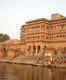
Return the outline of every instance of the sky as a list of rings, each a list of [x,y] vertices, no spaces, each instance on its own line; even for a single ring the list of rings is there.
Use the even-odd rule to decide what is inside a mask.
[[[0,33],[8,34],[11,38],[12,39],[20,39],[20,31],[21,25],[23,25],[26,21],[33,20],[39,18],[46,18],[50,19],[51,15],[51,14],[55,13],[59,13],[65,16],[66,16],[66,0],[0,0]]]

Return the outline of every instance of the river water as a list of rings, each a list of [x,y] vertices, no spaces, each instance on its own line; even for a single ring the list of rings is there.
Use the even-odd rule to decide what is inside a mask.
[[[38,66],[24,65],[12,64],[0,63],[0,80],[66,80],[66,69],[56,68],[47,68]]]

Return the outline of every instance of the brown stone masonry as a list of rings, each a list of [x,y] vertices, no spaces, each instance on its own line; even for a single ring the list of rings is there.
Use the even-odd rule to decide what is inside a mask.
[[[44,18],[42,18],[35,20],[24,23],[26,24],[22,26],[21,29],[21,37],[20,38],[22,42],[23,47],[22,45],[23,48],[24,46],[24,51],[26,51],[26,52],[31,54],[32,56],[32,54],[35,55],[40,55],[43,51],[45,48],[46,46],[47,50],[47,51],[51,52],[52,52],[53,55],[53,51],[51,50],[56,50],[57,54],[58,53],[60,48],[60,52],[64,52],[65,54],[66,50],[66,18],[63,16],[59,14],[53,14],[51,20],[48,20]],[[49,50],[50,48],[50,51]]]

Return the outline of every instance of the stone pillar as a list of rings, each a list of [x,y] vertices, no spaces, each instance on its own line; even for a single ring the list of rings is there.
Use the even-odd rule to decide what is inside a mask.
[[[38,49],[38,45],[36,48],[36,55],[39,56]]]
[[[34,56],[33,46],[31,46],[31,55]]]
[[[37,54],[37,45],[36,47],[36,56]]]
[[[39,56],[41,56],[43,52],[43,46],[41,46],[39,54]]]
[[[44,55],[44,47],[42,45],[41,51],[41,55]]]

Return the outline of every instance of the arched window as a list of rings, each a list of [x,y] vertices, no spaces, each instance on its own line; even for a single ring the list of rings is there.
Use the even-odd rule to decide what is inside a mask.
[[[61,33],[60,36],[61,37],[62,37]]]
[[[61,29],[63,29],[64,28],[64,24],[61,24]]]

